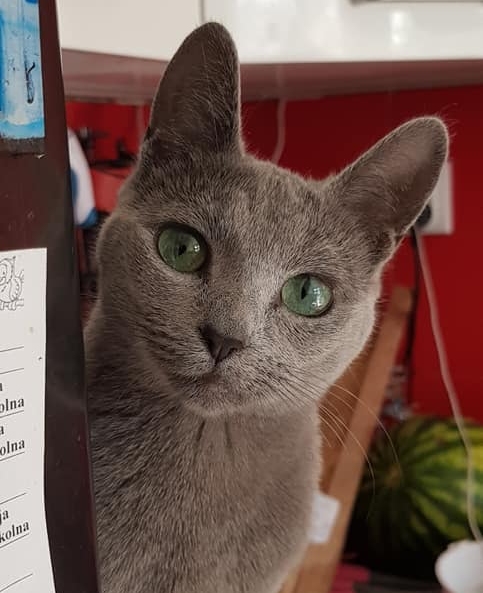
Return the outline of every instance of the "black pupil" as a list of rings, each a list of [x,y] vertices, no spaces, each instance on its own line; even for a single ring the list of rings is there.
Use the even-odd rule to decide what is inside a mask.
[[[301,297],[303,301],[306,297],[308,293],[308,290],[309,278],[306,278],[303,283],[301,287]]]
[[[178,245],[178,257],[179,257],[185,254],[187,250],[187,248],[186,244],[183,243]]]

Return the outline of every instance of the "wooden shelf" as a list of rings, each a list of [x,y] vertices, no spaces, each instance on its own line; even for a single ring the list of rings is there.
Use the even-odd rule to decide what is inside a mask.
[[[483,84],[483,60],[469,60],[344,62],[326,62],[271,64],[246,64],[242,66],[242,100],[264,100],[276,98],[303,99],[315,98],[325,95],[331,95],[422,88]],[[63,50],[63,71],[66,97],[71,100],[112,101],[130,104],[145,104],[151,101],[160,78],[164,72],[167,62],[140,58],[67,50]]]

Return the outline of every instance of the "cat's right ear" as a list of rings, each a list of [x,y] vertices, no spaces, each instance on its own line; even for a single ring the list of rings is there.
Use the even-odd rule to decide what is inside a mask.
[[[221,153],[242,150],[240,130],[240,100],[239,63],[235,45],[229,33],[223,26],[216,23],[207,23],[197,29],[186,38],[170,62],[160,83],[152,107],[150,120],[145,139],[151,157],[158,159],[185,154]]]
[[[340,215],[345,216],[348,225],[354,225],[365,234],[373,262],[380,263],[390,257],[406,232],[415,221],[427,203],[437,182],[448,151],[448,134],[446,126],[440,119],[433,117],[420,117],[405,123],[384,138],[336,177],[332,183],[335,197],[334,206]]]

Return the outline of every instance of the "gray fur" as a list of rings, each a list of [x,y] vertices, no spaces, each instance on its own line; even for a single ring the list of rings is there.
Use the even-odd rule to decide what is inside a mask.
[[[319,398],[360,351],[372,330],[382,267],[424,205],[436,181],[448,147],[444,124],[433,118],[417,119],[398,129],[343,172],[323,182],[308,180],[246,154],[240,137],[238,67],[233,41],[220,25],[208,24],[195,31],[180,48],[160,85],[137,169],[121,191],[119,204],[102,231],[98,247],[99,297],[86,331],[87,369],[102,586],[104,593],[276,593],[287,574],[303,555],[320,466],[317,406]],[[165,221],[177,221],[198,229],[210,247],[210,265],[200,274],[180,274],[165,265],[156,251],[156,236]],[[325,278],[334,291],[334,306],[321,318],[304,318],[289,312],[280,301],[281,286],[288,277],[307,271]],[[205,322],[246,345],[215,368],[197,329]]]

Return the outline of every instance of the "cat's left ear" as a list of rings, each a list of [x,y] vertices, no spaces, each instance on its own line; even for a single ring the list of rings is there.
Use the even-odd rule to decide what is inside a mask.
[[[161,158],[171,155],[175,156],[181,153],[193,153],[237,151],[241,149],[240,124],[240,101],[239,64],[235,45],[229,33],[223,26],[216,23],[207,23],[197,29],[186,38],[170,62],[161,81],[154,100],[145,141],[151,145],[151,155]]]
[[[364,230],[371,252],[371,257],[374,263],[382,262],[390,256],[403,236],[412,225],[424,208],[437,182],[447,155],[448,145],[448,135],[446,127],[440,119],[431,117],[425,117],[412,120],[398,128],[380,141],[353,164],[337,175],[331,184],[334,193],[334,208],[342,208],[353,225]]]

